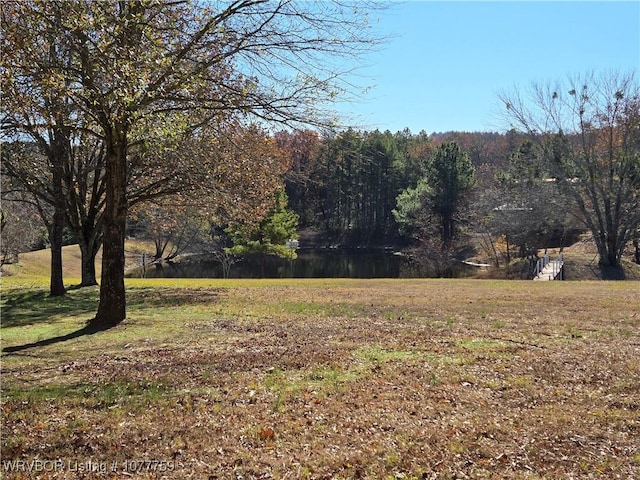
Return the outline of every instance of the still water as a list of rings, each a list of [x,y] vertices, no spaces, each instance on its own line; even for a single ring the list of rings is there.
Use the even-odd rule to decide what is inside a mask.
[[[367,250],[323,249],[310,251],[298,251],[298,259],[290,260],[264,255],[247,257],[231,266],[229,278],[389,278],[414,277],[419,275],[417,270],[406,257],[386,250]],[[220,263],[206,256],[190,256],[178,263],[153,265],[146,268],[144,272],[140,269],[130,272],[128,276],[154,278],[223,278],[223,272]]]

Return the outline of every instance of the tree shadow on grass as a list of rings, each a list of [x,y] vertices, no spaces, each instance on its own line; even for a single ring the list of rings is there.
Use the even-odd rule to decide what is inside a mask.
[[[70,340],[84,336],[94,334],[109,328],[100,328],[88,325],[80,329],[70,333],[26,344],[6,347],[2,348],[2,354],[10,354],[19,352],[27,349],[46,346]]]
[[[99,292],[98,288],[83,288],[69,286],[67,295],[59,297],[51,297],[47,290],[30,288],[14,289],[2,294],[2,328],[21,327],[40,324],[50,324],[70,316],[90,317],[96,311]],[[148,287],[135,289],[127,293],[127,307],[134,310],[164,307],[178,307],[183,304],[204,303],[212,303],[218,300],[220,290],[207,288],[187,288],[181,289]],[[11,346],[2,348],[2,354],[16,353],[30,348],[43,347],[108,330],[113,326],[97,326],[89,324],[70,333],[22,345]]]
[[[90,316],[95,311],[97,303],[97,289],[93,288],[82,289],[72,286],[67,289],[67,294],[59,297],[50,296],[48,290],[28,288],[13,289],[3,293],[2,304],[2,328],[23,327],[42,324],[53,324],[69,316]],[[45,346],[96,333],[101,330],[88,325],[70,333],[21,345],[10,346],[2,348],[2,354],[14,353],[31,348]]]
[[[97,302],[97,289],[93,288],[80,289],[76,287],[69,287],[67,295],[56,297],[51,297],[46,289],[30,289],[24,288],[11,290],[3,293],[2,304],[2,327],[18,327],[46,323],[52,323],[56,321],[58,316],[61,320],[64,316],[79,316],[89,315],[96,310]]]

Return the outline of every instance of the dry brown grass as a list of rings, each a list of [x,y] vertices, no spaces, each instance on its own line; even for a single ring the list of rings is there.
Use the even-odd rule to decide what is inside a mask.
[[[3,265],[2,270],[10,276],[26,277],[46,277],[50,275],[50,249],[44,249],[35,251],[22,253],[19,256],[19,262],[15,264],[11,264]],[[69,245],[62,248],[63,262],[63,274],[66,279],[76,280],[81,278],[81,254],[79,246],[77,245]],[[125,243],[126,259],[127,267],[134,267],[138,266],[141,260],[141,256],[143,252],[150,254],[155,252],[153,242],[147,241],[132,240]],[[98,279],[101,270],[102,250],[100,250],[96,258],[96,266]]]
[[[174,479],[341,478],[638,478],[640,470],[640,288],[639,282],[524,282],[455,280],[147,281],[129,282],[129,320],[108,332],[2,357],[2,461],[39,459],[60,462],[57,472],[3,472],[5,478],[170,478]],[[15,299],[3,316],[15,318],[14,327],[3,328],[3,347],[47,336],[45,326],[62,323],[69,330],[82,321],[41,313],[55,310],[44,299],[20,303],[18,283],[3,285],[5,303]],[[79,305],[90,304],[93,293],[73,292]],[[143,473],[131,472],[133,460],[147,460]],[[77,471],[86,465],[106,468],[104,474]]]

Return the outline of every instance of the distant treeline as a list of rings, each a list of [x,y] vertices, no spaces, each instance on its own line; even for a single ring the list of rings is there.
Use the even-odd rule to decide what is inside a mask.
[[[497,172],[508,167],[511,156],[519,150],[526,137],[512,130],[504,134],[485,132],[412,133],[406,129],[398,132],[362,131],[349,130],[339,134],[322,138],[313,132],[280,132],[275,136],[279,146],[290,156],[290,165],[284,179],[290,207],[300,216],[299,228],[310,228],[354,245],[373,245],[403,241],[392,213],[398,195],[407,188],[412,188],[425,175],[428,161],[438,146],[445,142],[455,141],[468,155],[476,169],[476,189],[486,189],[495,184]]]

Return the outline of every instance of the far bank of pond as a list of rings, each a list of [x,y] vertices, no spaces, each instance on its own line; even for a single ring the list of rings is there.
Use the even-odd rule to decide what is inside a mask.
[[[255,255],[247,256],[231,266],[228,278],[411,278],[424,276],[418,266],[408,257],[398,252],[386,249],[326,249],[300,250],[295,261],[268,255]],[[130,271],[128,277],[167,278],[224,278],[222,265],[210,255],[189,255],[174,263],[160,263]]]

